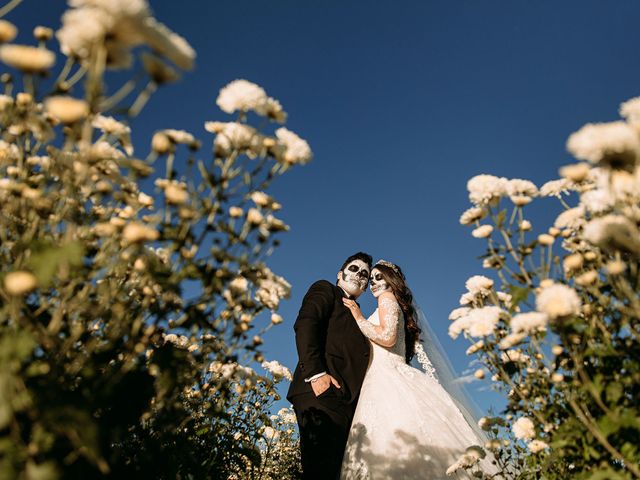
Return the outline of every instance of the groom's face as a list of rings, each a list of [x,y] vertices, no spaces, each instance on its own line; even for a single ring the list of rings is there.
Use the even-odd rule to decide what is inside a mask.
[[[367,287],[369,278],[369,273],[370,269],[367,263],[360,260],[354,260],[346,265],[343,270],[339,271],[337,277],[339,286],[350,295],[357,297],[365,291]]]

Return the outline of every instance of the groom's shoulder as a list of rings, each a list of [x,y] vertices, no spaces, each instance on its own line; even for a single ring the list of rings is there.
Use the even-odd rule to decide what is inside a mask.
[[[314,282],[309,288],[308,292],[324,292],[328,293],[333,294],[335,286],[327,280],[322,279]]]

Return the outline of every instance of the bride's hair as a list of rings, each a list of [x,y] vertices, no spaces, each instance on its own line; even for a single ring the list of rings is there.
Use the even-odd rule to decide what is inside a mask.
[[[416,313],[413,304],[413,295],[411,291],[407,286],[405,277],[401,269],[397,265],[389,266],[381,263],[377,263],[372,267],[379,270],[387,283],[398,302],[403,312],[405,320],[405,354],[406,362],[409,363],[415,354],[415,345],[419,338],[421,331],[416,322]]]

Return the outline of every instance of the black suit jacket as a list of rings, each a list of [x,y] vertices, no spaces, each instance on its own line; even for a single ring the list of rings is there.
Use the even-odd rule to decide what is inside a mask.
[[[341,386],[339,394],[348,403],[356,402],[369,363],[370,349],[369,342],[359,329],[350,311],[344,306],[342,299],[345,295],[341,289],[325,280],[320,280],[311,285],[303,300],[299,313],[294,325],[296,343],[299,359],[287,397],[293,403],[297,395],[312,393],[311,385],[305,379],[324,371],[332,375]]]

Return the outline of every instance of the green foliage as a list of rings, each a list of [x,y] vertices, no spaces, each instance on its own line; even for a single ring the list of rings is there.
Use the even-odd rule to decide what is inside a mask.
[[[213,134],[211,154],[200,155],[201,142],[187,131],[168,129],[155,132],[144,160],[134,154],[130,124],[156,89],[179,76],[175,68],[189,69],[195,55],[186,41],[156,22],[143,1],[140,12],[98,1],[94,7],[76,6],[75,15],[103,15],[105,33],[84,37],[82,25],[65,16],[59,38],[68,57],[66,65],[53,76],[47,61],[47,30],[37,30],[38,51],[17,45],[21,61],[3,55],[3,62],[19,71],[1,76],[5,94],[0,96],[0,437],[0,478],[39,479],[76,478],[216,478],[291,479],[299,477],[299,454],[290,411],[270,414],[277,397],[276,385],[290,374],[284,369],[260,375],[250,365],[263,362],[262,334],[278,322],[270,319],[291,286],[264,263],[288,227],[274,215],[282,207],[264,191],[275,178],[312,157],[306,142],[282,127],[274,133],[272,123],[284,123],[286,116],[279,103],[250,82],[231,83],[218,102],[227,113],[238,112],[234,122],[206,122],[205,129]],[[248,125],[254,114],[267,119],[260,131]],[[119,88],[107,88],[110,78],[126,82]],[[125,69],[111,78],[110,69]],[[144,70],[132,75],[132,65]],[[229,97],[241,103],[229,106]]]
[[[478,228],[486,217],[495,227],[488,240],[483,266],[494,269],[501,284],[481,275],[468,284],[483,286],[467,292],[467,308],[481,310],[475,321],[492,323],[479,335],[464,315],[453,323],[449,333],[456,338],[460,332],[475,343],[471,351],[491,374],[494,389],[507,395],[507,405],[502,418],[484,419],[492,440],[487,443],[501,469],[493,478],[597,479],[604,478],[627,479],[640,478],[640,322],[640,255],[637,207],[640,202],[640,170],[637,150],[623,152],[626,159],[634,158],[632,164],[620,165],[613,127],[625,130],[640,145],[634,117],[627,121],[586,127],[572,136],[573,153],[598,165],[576,164],[561,169],[565,178],[549,182],[539,189],[526,180],[479,176],[470,181],[470,197],[476,205],[462,216]],[[531,223],[524,218],[527,203],[540,196],[557,197],[562,205],[554,225],[531,239]],[[562,195],[578,196],[577,207],[571,208]],[[509,222],[504,205],[508,198],[513,204]],[[490,316],[496,307],[500,310],[499,318]],[[602,129],[597,136],[590,128]]]

